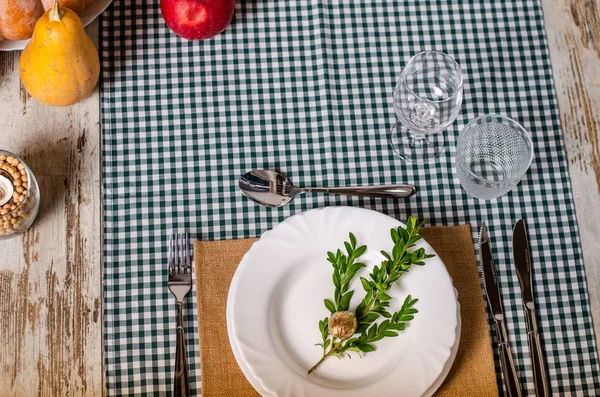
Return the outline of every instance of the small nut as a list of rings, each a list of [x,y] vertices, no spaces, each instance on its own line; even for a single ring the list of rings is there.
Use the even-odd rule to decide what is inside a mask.
[[[19,177],[14,179],[13,183],[14,187],[20,187],[22,185],[22,181],[20,177],[19,175]]]
[[[7,162],[11,164],[12,164],[12,161],[16,159],[15,158],[11,156],[7,156],[6,159]]]
[[[9,211],[8,209],[4,209],[4,208],[0,210],[0,215],[6,215]]]
[[[3,154],[0,154],[0,161],[5,161],[7,159],[7,155]]]
[[[18,163],[17,165],[17,169],[23,171],[25,171],[25,168],[23,164],[22,163]]]
[[[16,191],[19,193],[23,193],[24,189],[23,186],[20,185],[16,187]]]
[[[331,315],[328,322],[329,331],[332,336],[339,339],[344,340],[349,338],[355,333],[357,326],[357,321],[355,316],[352,312],[346,311],[338,312]]]

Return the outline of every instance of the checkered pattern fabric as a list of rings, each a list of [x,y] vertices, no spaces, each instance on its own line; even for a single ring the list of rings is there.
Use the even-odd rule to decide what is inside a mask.
[[[102,19],[101,50],[103,62],[102,105],[104,214],[104,290],[106,386],[108,395],[168,395],[172,389],[175,345],[175,302],[167,290],[166,256],[168,235],[175,231],[188,231],[199,239],[231,239],[257,236],[294,213],[322,206],[350,205],[374,209],[403,220],[410,214],[429,219],[431,225],[471,224],[475,237],[482,220],[487,222],[492,239],[511,341],[522,385],[529,394],[533,392],[532,374],[518,280],[511,261],[511,228],[521,216],[527,220],[531,243],[539,323],[551,388],[556,395],[599,395],[600,389],[598,366],[581,251],[543,23],[540,1],[518,0],[495,1],[305,0],[239,0],[231,27],[210,41],[190,42],[179,38],[164,25],[158,2],[115,0]],[[456,58],[464,73],[464,99],[458,120],[444,133],[447,149],[437,162],[423,165],[408,165],[394,156],[386,140],[395,118],[391,100],[395,82],[404,64],[417,52],[436,49]],[[532,134],[536,155],[529,172],[514,190],[497,200],[481,201],[468,197],[458,184],[454,163],[457,134],[469,120],[486,113],[501,113],[518,121]],[[359,185],[408,182],[418,186],[418,196],[407,200],[378,200],[306,194],[280,210],[261,208],[241,195],[237,187],[238,177],[246,171],[264,168],[282,170],[298,185]],[[195,298],[191,293],[186,304],[187,338],[193,393],[201,393]]]

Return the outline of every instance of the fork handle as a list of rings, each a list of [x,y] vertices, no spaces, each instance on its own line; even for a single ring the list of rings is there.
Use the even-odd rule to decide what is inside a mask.
[[[175,370],[174,393],[174,397],[186,397],[190,396],[189,377],[189,371],[188,364],[185,341],[185,337],[183,325],[182,303],[177,302],[177,308],[178,314],[176,355]]]

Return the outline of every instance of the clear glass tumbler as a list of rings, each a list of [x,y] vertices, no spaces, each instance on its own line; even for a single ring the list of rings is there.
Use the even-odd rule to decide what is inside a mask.
[[[0,239],[7,239],[24,232],[31,226],[37,215],[40,201],[39,188],[35,177],[28,166],[17,156],[10,152],[4,150],[0,150]]]
[[[434,51],[424,51],[412,57],[403,70],[394,89],[393,104],[398,121],[391,131],[389,140],[392,148],[397,155],[406,161],[420,163],[430,162],[438,157],[444,149],[444,141],[443,136],[440,132],[452,124],[459,114],[463,96],[463,80],[461,68],[453,58],[443,53]]]
[[[532,141],[527,131],[518,123],[510,118],[498,115],[484,115],[469,122],[460,133],[457,144],[456,167],[458,178],[464,190],[473,197],[486,200],[499,197],[507,193],[517,185],[530,167],[533,157],[533,148]]]

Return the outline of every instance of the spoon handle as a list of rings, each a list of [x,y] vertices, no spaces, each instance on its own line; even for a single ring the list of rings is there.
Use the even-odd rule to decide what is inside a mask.
[[[306,192],[318,192],[354,196],[381,198],[406,198],[416,194],[416,189],[414,185],[400,184],[394,185],[371,186],[355,187],[310,188],[300,189]]]

